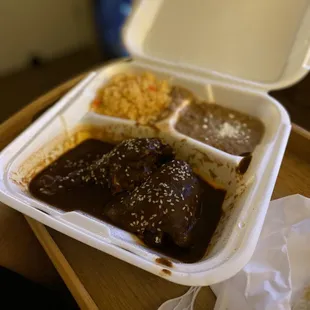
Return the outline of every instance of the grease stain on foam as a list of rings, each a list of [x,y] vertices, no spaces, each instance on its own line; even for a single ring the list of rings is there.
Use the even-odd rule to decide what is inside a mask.
[[[163,257],[159,257],[155,259],[156,264],[157,263],[168,267],[171,268],[173,267],[173,263],[169,260]]]
[[[209,172],[212,179],[216,179],[217,177],[217,175],[210,169],[209,168]]]
[[[216,161],[218,160],[212,159],[207,155],[207,154],[196,148],[192,151],[194,151],[194,154],[192,155],[194,158],[198,155],[197,154],[201,155],[201,159],[200,159],[202,163],[210,163],[221,164],[223,163]]]
[[[161,271],[161,275],[166,276],[171,276],[171,274],[172,274],[170,270],[166,269],[162,269]]]
[[[64,130],[65,135],[68,139],[70,136],[70,135],[67,123],[64,116],[62,115],[60,115],[59,118]]]

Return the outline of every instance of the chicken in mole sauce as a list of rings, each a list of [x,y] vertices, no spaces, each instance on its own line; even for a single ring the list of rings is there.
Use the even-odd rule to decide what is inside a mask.
[[[134,139],[126,140],[115,146],[96,140],[89,140],[82,143],[62,156],[35,177],[29,184],[29,191],[36,197],[52,205],[65,211],[79,210],[101,220],[109,222],[136,235],[151,247],[184,262],[195,262],[202,258],[218,223],[222,212],[221,208],[226,192],[212,187],[194,174],[190,166],[184,161],[176,160],[171,147],[159,139]]]

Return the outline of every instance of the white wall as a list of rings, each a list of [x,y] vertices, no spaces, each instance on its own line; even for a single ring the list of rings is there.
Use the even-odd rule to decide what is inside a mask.
[[[26,65],[29,60],[29,56],[34,54],[34,53],[46,58],[50,58],[59,56],[75,50],[82,46],[94,43],[95,38],[94,23],[92,17],[91,6],[92,0],[0,0],[0,74],[18,69]]]

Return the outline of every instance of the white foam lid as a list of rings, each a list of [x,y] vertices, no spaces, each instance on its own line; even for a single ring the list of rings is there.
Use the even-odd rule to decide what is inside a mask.
[[[297,82],[308,72],[310,65],[310,0],[305,0],[141,0],[137,5],[125,28],[124,35],[125,44],[135,59],[163,66],[173,66],[175,70],[186,71],[205,76],[223,79],[231,84],[242,84],[252,88],[258,88],[266,91],[286,87]]]

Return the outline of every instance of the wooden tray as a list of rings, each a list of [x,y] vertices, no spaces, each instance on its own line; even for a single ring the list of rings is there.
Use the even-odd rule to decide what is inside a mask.
[[[29,224],[79,305],[81,309],[138,310],[158,309],[159,305],[168,299],[176,297],[184,293],[189,288],[171,283],[128,264],[79,242],[69,237],[51,229],[30,218],[26,217]],[[273,195],[273,199],[297,193],[310,197],[310,186],[309,182],[310,170],[310,133],[294,124],[292,131]],[[29,105],[0,126],[0,150],[9,143],[43,111],[55,102],[85,76],[82,75],[58,87]],[[210,289],[206,287],[200,292],[195,309],[201,310],[213,309],[215,297]]]

